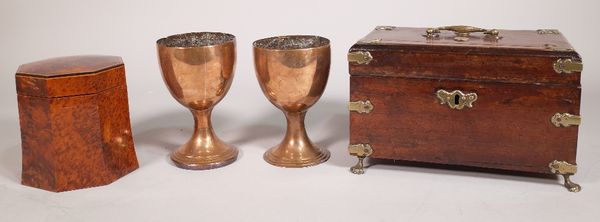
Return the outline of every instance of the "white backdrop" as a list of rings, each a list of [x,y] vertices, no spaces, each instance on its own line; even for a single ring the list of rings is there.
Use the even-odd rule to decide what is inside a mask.
[[[596,139],[600,125],[600,108],[597,98],[600,94],[598,29],[600,18],[598,1],[509,0],[499,1],[374,1],[174,1],[115,1],[55,1],[1,0],[0,5],[0,166],[0,221],[301,221],[591,221],[600,217],[600,142]],[[582,115],[578,155],[579,173],[572,178],[583,186],[581,193],[569,193],[561,185],[563,179],[548,179],[477,172],[389,165],[374,165],[362,176],[352,175],[347,169],[356,162],[346,151],[348,136],[348,79],[346,53],[350,46],[377,25],[427,27],[461,24],[500,29],[525,29],[558,28],[568,39],[584,59]],[[20,185],[20,140],[14,74],[19,64],[52,57],[78,54],[102,54],[123,56],[127,71],[131,118],[140,168],[108,186],[62,193],[53,193]],[[214,110],[214,126],[220,138],[237,146],[241,151],[238,161],[228,167],[207,171],[188,171],[176,168],[168,161],[167,154],[189,137],[193,123],[191,115],[170,96],[161,79],[154,43],[160,37],[191,31],[221,31],[237,35],[238,59],[234,81],[229,93]],[[332,40],[332,64],[328,86],[322,98],[309,112],[307,119],[308,133],[314,141],[327,147],[332,153],[331,159],[322,165],[301,169],[283,169],[270,166],[262,160],[262,152],[280,141],[285,129],[283,116],[262,94],[255,77],[250,44],[256,39],[283,34],[317,34]]]

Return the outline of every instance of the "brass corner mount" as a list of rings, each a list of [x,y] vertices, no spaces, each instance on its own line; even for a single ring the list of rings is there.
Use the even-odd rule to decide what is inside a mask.
[[[366,114],[370,113],[373,109],[374,107],[372,103],[368,100],[362,101],[364,100],[361,100],[357,101],[353,101],[349,102],[348,106],[348,110],[351,112],[356,112],[362,114]]]
[[[350,52],[347,54],[347,58],[349,63],[356,63],[361,65],[365,65],[370,63],[373,59],[373,57],[370,52],[366,51],[353,51],[355,52]]]

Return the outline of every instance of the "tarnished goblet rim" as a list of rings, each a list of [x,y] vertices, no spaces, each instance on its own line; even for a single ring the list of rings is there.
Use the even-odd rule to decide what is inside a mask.
[[[172,48],[192,48],[213,47],[227,44],[235,42],[235,36],[231,34],[227,33],[217,32],[191,32],[187,33],[184,33],[172,35],[162,38],[156,41],[156,43],[159,47]]]
[[[253,47],[258,49],[272,51],[280,51],[309,50],[321,48],[325,48],[330,46],[330,40],[324,37],[315,35],[286,35],[284,36],[277,36],[260,39],[253,42]]]

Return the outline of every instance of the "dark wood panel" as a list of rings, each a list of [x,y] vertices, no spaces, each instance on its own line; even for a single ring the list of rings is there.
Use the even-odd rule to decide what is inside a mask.
[[[496,55],[481,55],[465,53],[456,54],[444,52],[430,53],[419,53],[410,51],[394,50],[375,50],[369,50],[374,59],[368,64],[362,64],[350,63],[349,67],[351,75],[358,75],[393,76],[417,78],[446,78],[500,82],[540,84],[567,84],[576,86],[580,85],[580,73],[562,74],[556,73],[553,68],[553,64],[557,59],[566,57],[547,57]]]
[[[549,121],[556,112],[579,114],[580,87],[554,85],[538,86],[527,84],[516,84],[436,79],[424,79],[393,77],[361,76],[351,76],[351,101],[370,99],[375,109],[369,114],[351,113],[350,143],[370,143],[375,151],[371,157],[447,164],[451,164],[543,173],[548,173],[548,162],[557,159],[575,163],[578,127],[557,128]],[[434,93],[439,89],[454,90],[477,93],[479,97],[472,108],[465,108],[461,110],[450,109],[446,104],[442,105]]]

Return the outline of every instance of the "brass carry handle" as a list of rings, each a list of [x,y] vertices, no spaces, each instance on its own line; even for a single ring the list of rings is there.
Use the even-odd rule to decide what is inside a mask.
[[[454,32],[456,36],[454,39],[456,41],[468,41],[470,33],[482,32],[486,35],[486,39],[491,40],[498,40],[502,38],[499,34],[499,31],[495,29],[485,29],[471,26],[459,25],[454,26],[446,26],[435,28],[428,28],[424,37],[431,38],[435,38],[439,37],[439,33],[442,31],[450,31]]]

